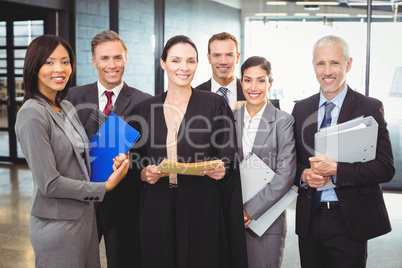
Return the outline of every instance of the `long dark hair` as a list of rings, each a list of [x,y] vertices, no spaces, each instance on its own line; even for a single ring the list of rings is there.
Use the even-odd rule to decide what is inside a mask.
[[[172,46],[173,46],[180,43],[184,43],[189,44],[195,49],[196,53],[196,59],[198,63],[198,51],[195,44],[194,43],[189,37],[182,35],[176,35],[168,40],[166,43],[162,53],[161,58],[165,63],[167,59],[168,52]]]
[[[42,35],[33,40],[27,48],[23,70],[23,78],[25,93],[23,103],[32,98],[36,99],[40,97],[44,98],[49,103],[60,107],[60,103],[66,96],[71,85],[73,76],[75,69],[75,55],[69,43],[62,38],[54,35]],[[38,88],[38,75],[39,71],[46,61],[56,48],[58,45],[62,45],[67,51],[69,55],[72,72],[65,87],[62,91],[57,93],[55,103],[40,92]]]

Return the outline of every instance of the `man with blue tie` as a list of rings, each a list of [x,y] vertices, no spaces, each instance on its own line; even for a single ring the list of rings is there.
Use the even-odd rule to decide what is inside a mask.
[[[395,171],[390,140],[384,117],[384,111],[383,104],[378,100],[370,98],[352,90],[346,83],[346,74],[351,70],[352,60],[349,54],[348,44],[341,38],[336,36],[325,36],[317,41],[313,48],[313,64],[316,76],[320,86],[320,92],[295,104],[292,114],[295,119],[295,134],[297,158],[298,162],[295,183],[299,188],[299,194],[296,207],[296,232],[299,238],[299,252],[302,267],[316,268],[329,267],[347,267],[360,268],[366,266],[367,254],[367,240],[392,231],[384,201],[380,183],[388,182],[393,178]],[[378,132],[376,158],[372,161],[351,163],[337,162],[327,156],[314,157],[314,134],[323,128],[345,122],[361,116],[373,116],[379,127]],[[335,184],[336,188],[320,191],[316,189],[323,186],[330,180]]]
[[[82,123],[84,126],[94,109],[99,109],[109,116],[111,111],[124,120],[129,120],[135,107],[142,101],[152,96],[139,90],[128,86],[123,80],[123,76],[127,62],[127,48],[120,35],[113,31],[109,30],[105,30],[96,35],[91,41],[92,61],[94,67],[98,72],[98,81],[94,83],[76,87],[70,89],[66,98],[75,106]],[[99,241],[104,238],[106,251],[107,263],[108,268],[129,267],[134,267],[134,258],[136,230],[136,226],[138,218],[139,200],[140,190],[136,182],[128,179],[128,175],[114,191],[106,194],[103,202],[100,202],[96,208],[96,213]]]
[[[196,87],[196,89],[214,92],[222,96],[228,103],[232,110],[235,108],[235,101],[244,101],[246,100],[243,93],[240,81],[235,75],[235,68],[240,58],[240,54],[237,39],[232,34],[225,32],[215,34],[211,37],[208,43],[208,60],[212,69],[212,78]]]

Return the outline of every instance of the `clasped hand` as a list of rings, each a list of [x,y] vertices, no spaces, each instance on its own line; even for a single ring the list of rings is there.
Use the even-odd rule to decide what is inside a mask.
[[[310,164],[310,168],[303,171],[302,178],[303,182],[307,182],[310,187],[314,188],[318,188],[324,186],[330,179],[331,175],[337,175],[337,163],[329,157],[325,156],[319,156],[315,157],[309,157]]]

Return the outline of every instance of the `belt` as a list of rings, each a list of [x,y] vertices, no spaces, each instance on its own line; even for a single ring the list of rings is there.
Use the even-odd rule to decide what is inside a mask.
[[[338,201],[333,201],[329,202],[321,202],[320,207],[322,209],[326,209],[328,210],[333,209],[341,207],[340,206]]]
[[[169,188],[174,189],[178,188],[178,184],[175,184],[169,183]]]

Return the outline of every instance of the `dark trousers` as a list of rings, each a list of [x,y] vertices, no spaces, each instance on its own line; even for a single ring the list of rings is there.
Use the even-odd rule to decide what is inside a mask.
[[[107,268],[119,268],[119,262],[121,257],[120,254],[121,248],[120,250],[121,240],[120,230],[115,229],[106,227],[105,224],[102,224],[102,218],[104,218],[100,216],[101,211],[98,208],[96,211],[97,220],[98,236],[100,242],[103,236],[105,244],[106,255],[107,261]]]
[[[319,208],[316,212],[311,215],[308,238],[303,238],[299,237],[299,250],[301,263],[301,267],[306,268],[362,268],[366,267],[367,251],[367,241],[356,241],[351,239],[347,231],[343,218],[342,212],[340,208],[329,209]]]

